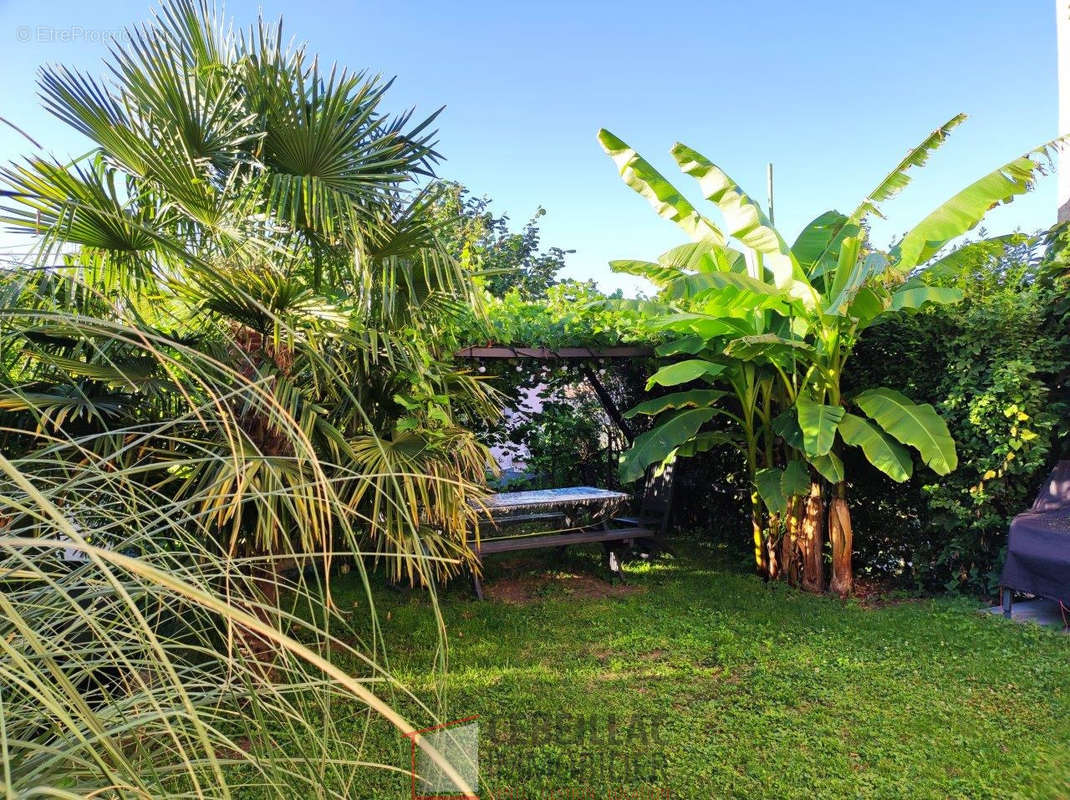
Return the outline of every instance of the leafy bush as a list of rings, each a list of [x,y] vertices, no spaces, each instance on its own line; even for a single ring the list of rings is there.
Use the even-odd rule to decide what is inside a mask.
[[[548,212],[540,206],[520,232],[509,230],[509,215],[493,216],[490,197],[473,197],[464,186],[455,182],[443,182],[433,213],[441,221],[438,237],[461,264],[480,273],[480,282],[490,295],[500,298],[513,290],[525,299],[544,299],[550,287],[557,283],[557,275],[565,265],[565,257],[574,251],[556,247],[541,250],[541,233],[538,220]]]
[[[899,386],[916,401],[934,404],[947,421],[960,453],[958,470],[940,479],[920,467],[911,482],[898,486],[871,474],[859,481],[859,560],[872,571],[901,573],[927,589],[953,589],[990,594],[997,584],[1010,517],[1026,508],[1058,454],[1068,408],[1059,393],[1059,374],[1070,360],[1070,340],[1058,305],[1067,288],[1051,260],[1042,257],[1042,242],[1017,235],[1000,240],[989,250],[976,250],[957,269],[931,278],[937,283],[962,289],[966,300],[953,308],[928,308],[915,315],[892,320],[865,333],[855,353],[856,372],[850,378],[862,385],[875,381]]]
[[[627,445],[624,434],[606,412],[588,380],[586,370],[592,372],[618,408],[628,408],[642,396],[647,359],[625,359],[596,364],[590,362],[525,360],[521,362],[488,360],[479,367],[502,393],[511,411],[502,422],[487,426],[479,431],[480,440],[506,453],[522,457],[525,465],[524,476],[505,475],[505,485],[515,489],[576,485],[619,486],[618,458]],[[540,407],[534,412],[530,406],[536,399]]]
[[[573,485],[594,485],[609,488],[617,486],[617,460],[626,443],[618,430],[602,409],[596,397],[582,384],[544,390],[541,408],[538,413],[524,419],[509,432],[508,437],[524,447],[527,452],[526,471],[531,477],[531,488],[548,488]]]
[[[640,313],[618,301],[621,293],[607,296],[599,291],[593,281],[564,280],[547,288],[544,299],[531,300],[517,289],[508,290],[502,297],[488,297],[485,302],[486,318],[470,315],[461,335],[474,344],[492,344],[521,347],[545,347],[608,346],[651,341],[652,332],[647,329]]]

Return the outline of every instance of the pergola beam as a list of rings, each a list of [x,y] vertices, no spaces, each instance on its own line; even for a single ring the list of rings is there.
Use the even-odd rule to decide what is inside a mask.
[[[454,355],[459,358],[474,359],[527,359],[546,360],[569,359],[603,359],[648,357],[653,355],[652,348],[640,346],[623,346],[598,348],[576,347],[564,347],[560,348],[495,346],[477,347],[464,347]]]

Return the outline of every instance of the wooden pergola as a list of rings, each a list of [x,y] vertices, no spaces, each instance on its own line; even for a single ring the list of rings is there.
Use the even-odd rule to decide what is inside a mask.
[[[590,364],[606,360],[622,360],[653,357],[654,353],[652,348],[644,346],[586,347],[517,347],[494,345],[481,347],[473,346],[463,348],[455,354],[457,358],[471,360],[493,360],[498,359],[513,360],[564,361],[575,363],[596,394],[603,408],[620,430],[630,445],[634,439],[634,433]]]
[[[635,517],[613,517],[616,528],[607,522],[599,526],[587,527],[564,534],[560,533],[538,536],[501,537],[476,544],[477,554],[593,542],[601,542],[608,556],[610,569],[617,577],[621,577],[616,546],[641,541],[653,542],[657,550],[656,540],[666,529],[669,520],[671,493],[664,495],[668,502],[658,499],[662,495],[649,495],[648,486],[644,491],[640,515]],[[520,347],[490,345],[482,347],[473,346],[463,348],[455,354],[457,358],[471,360],[528,360],[546,362],[567,362],[576,366],[597,395],[601,405],[630,445],[635,440],[635,434],[598,377],[594,364],[606,361],[649,358],[655,354],[653,348],[648,346],[580,347]],[[571,487],[556,490],[514,493],[512,495],[540,495],[558,492],[599,492],[591,487]],[[482,587],[477,575],[473,574],[473,585],[478,598],[483,599]],[[649,501],[665,502],[663,510],[655,509]]]

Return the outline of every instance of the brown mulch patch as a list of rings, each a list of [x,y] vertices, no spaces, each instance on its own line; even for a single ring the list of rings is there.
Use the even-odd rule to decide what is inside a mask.
[[[512,575],[485,584],[484,588],[487,598],[495,601],[521,605],[544,599],[549,595],[574,597],[584,599],[600,599],[627,596],[641,591],[640,587],[627,584],[612,584],[604,580],[587,575],[567,573]]]
[[[662,648],[657,648],[638,655],[639,660],[644,661],[660,661],[666,658],[669,652]]]
[[[888,582],[869,578],[862,578],[856,577],[852,596],[860,602],[863,607],[874,609],[919,602],[925,598],[904,596],[896,591],[896,587]]]

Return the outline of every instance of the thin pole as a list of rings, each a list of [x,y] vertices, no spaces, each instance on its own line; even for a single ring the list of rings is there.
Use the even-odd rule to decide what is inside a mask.
[[[775,227],[774,204],[773,171],[773,165],[771,161],[767,165],[767,179],[768,217],[771,225]]]

